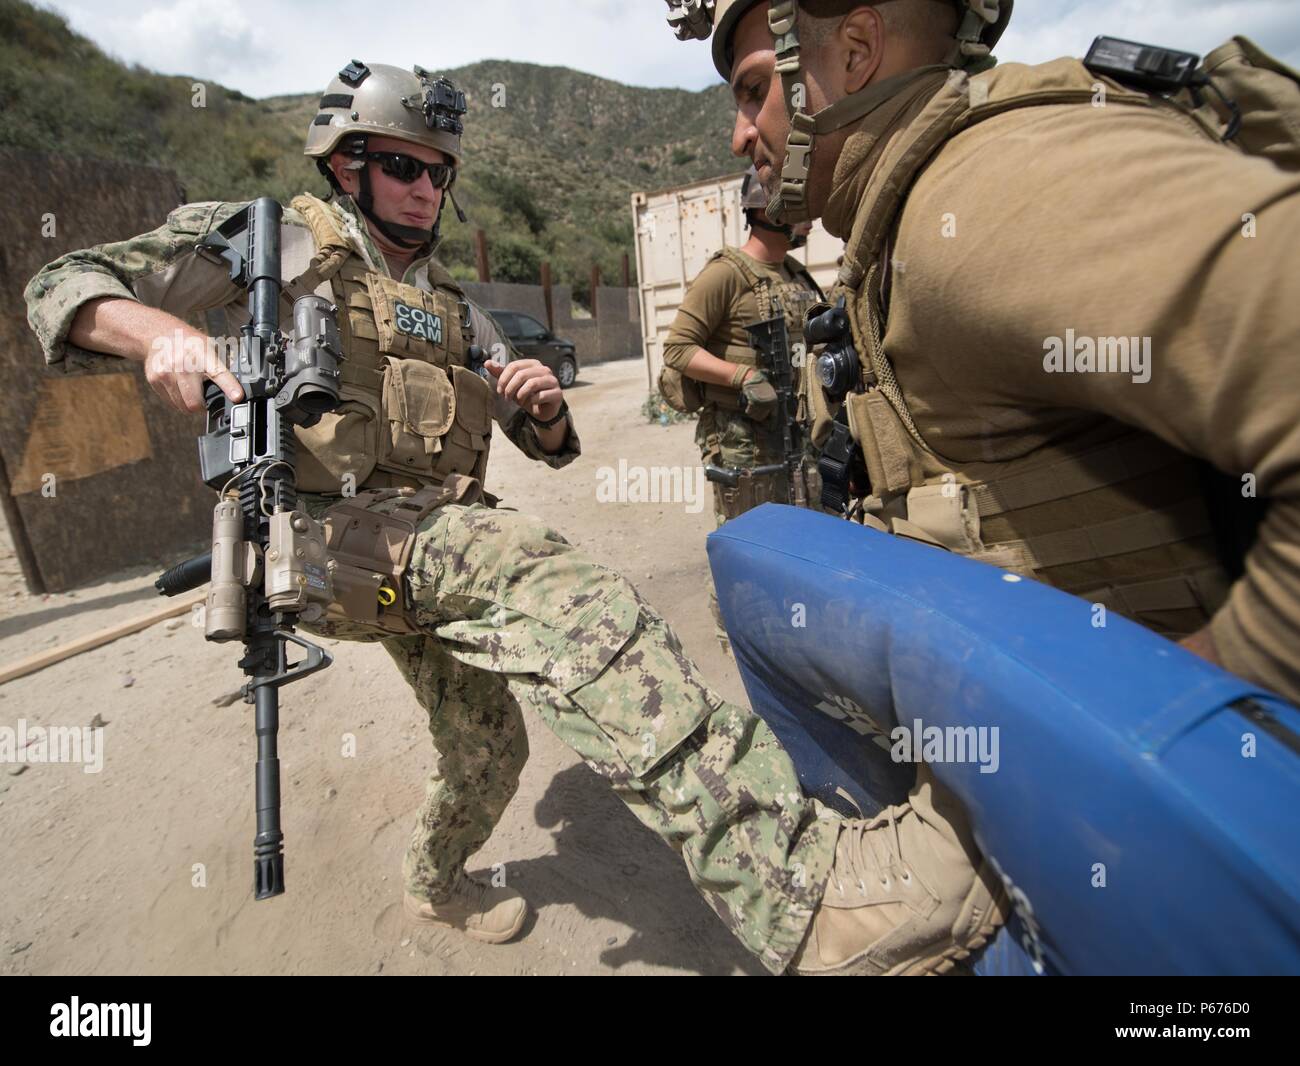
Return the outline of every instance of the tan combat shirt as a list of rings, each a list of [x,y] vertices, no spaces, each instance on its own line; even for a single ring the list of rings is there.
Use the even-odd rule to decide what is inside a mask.
[[[1300,703],[1300,176],[1193,135],[1191,121],[1151,108],[1050,105],[1018,109],[985,120],[950,140],[922,173],[906,201],[894,242],[885,346],[921,435],[942,454],[962,462],[1023,456],[1047,441],[1067,441],[1111,419],[1136,426],[1254,486],[1271,504],[1242,576],[1211,624],[1221,659],[1231,671]],[[847,236],[870,170],[884,141],[909,120],[912,110],[884,109],[866,118],[844,147],[823,221],[832,235]],[[1149,380],[1139,384],[1130,373],[1045,372],[1045,344],[1070,332],[1076,337],[1150,339]]]
[[[734,266],[721,259],[709,262],[688,288],[665,341],[663,352],[665,364],[683,372],[697,349],[702,348],[721,359],[727,347],[750,348],[750,339],[744,327],[759,322],[761,317],[756,297]],[[758,277],[770,278],[774,285],[798,281],[783,264],[766,264],[740,251]]]

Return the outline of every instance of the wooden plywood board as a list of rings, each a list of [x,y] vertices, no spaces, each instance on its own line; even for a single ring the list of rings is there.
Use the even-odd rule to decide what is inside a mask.
[[[9,178],[10,194],[0,201],[0,231],[6,235],[0,258],[0,403],[0,458],[13,483],[4,511],[30,548],[21,561],[30,587],[56,592],[84,586],[127,569],[141,566],[165,568],[199,552],[210,539],[213,493],[200,483],[196,437],[203,429],[203,416],[178,412],[161,400],[146,383],[141,364],[113,360],[102,368],[69,372],[45,367],[41,348],[28,326],[24,290],[31,277],[45,264],[70,251],[128,238],[154,229],[185,196],[171,173],[159,169],[103,160],[87,160],[0,148],[0,167]],[[46,216],[58,221],[56,227],[43,226]],[[43,491],[52,473],[53,492]]]
[[[43,379],[21,461],[10,485],[12,495],[40,491],[47,495],[57,491],[59,482],[89,477],[152,457],[149,434],[135,377],[125,373]]]

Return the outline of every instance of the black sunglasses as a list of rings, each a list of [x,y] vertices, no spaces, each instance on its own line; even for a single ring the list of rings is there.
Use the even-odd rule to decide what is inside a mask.
[[[370,151],[363,154],[366,160],[377,162],[384,173],[406,184],[414,183],[427,170],[434,188],[449,189],[455,180],[455,166],[443,163],[427,163],[407,154],[395,152]]]

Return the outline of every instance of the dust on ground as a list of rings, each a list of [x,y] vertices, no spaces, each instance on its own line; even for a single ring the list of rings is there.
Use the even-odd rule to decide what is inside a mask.
[[[695,892],[678,857],[639,823],[588,768],[525,708],[532,753],[515,798],[488,844],[469,863],[474,872],[503,868],[507,882],[527,896],[534,913],[520,938],[505,946],[478,945],[454,932],[408,926],[401,907],[400,863],[433,758],[425,715],[382,647],[336,642],[334,666],[282,691],[280,745],[287,893],[259,903],[251,895],[254,741],[250,706],[229,698],[242,685],[238,646],[209,644],[186,617],[157,625],[0,687],[0,724],[88,726],[97,714],[104,723],[104,769],[95,775],[69,764],[0,765],[0,973],[47,974],[453,974],[762,973]],[[666,427],[645,422],[639,410],[647,391],[644,364],[624,361],[587,368],[568,396],[583,444],[584,456],[558,473],[528,461],[503,439],[496,440],[488,482],[505,504],[546,520],[597,559],[624,572],[672,624],[712,685],[731,700],[745,701],[735,666],[717,648],[707,604],[710,581],[703,543],[714,522],[708,496],[693,514],[685,503],[597,502],[603,468],[698,465],[691,422]],[[77,592],[40,597],[27,594],[5,530],[0,548],[0,663],[8,663],[147,612],[160,603],[151,585],[159,565],[144,565]],[[343,736],[356,735],[356,757],[343,757]]]

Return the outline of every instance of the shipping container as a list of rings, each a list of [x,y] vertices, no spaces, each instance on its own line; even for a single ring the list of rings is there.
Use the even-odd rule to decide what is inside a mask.
[[[634,193],[631,198],[636,244],[636,269],[648,387],[654,392],[662,362],[662,347],[687,287],[700,272],[710,257],[725,245],[741,246],[749,236],[740,204],[744,172],[659,191]],[[791,254],[806,266],[824,291],[829,291],[835,279],[844,243],[828,234],[818,220],[805,247]]]

